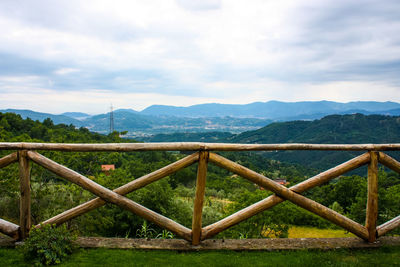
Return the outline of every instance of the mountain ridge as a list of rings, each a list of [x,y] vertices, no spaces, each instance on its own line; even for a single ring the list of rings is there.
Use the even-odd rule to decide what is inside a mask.
[[[392,102],[361,101],[344,103],[329,101],[311,101],[291,102],[269,101],[267,102],[255,102],[247,104],[228,104],[210,103],[195,105],[187,107],[180,107],[160,105],[153,105],[140,112],[132,109],[118,109],[114,111],[114,129],[121,132],[128,131],[128,136],[139,136],[162,133],[186,132],[199,132],[222,131],[236,133],[257,129],[276,121],[311,120],[319,119],[329,115],[336,114],[342,115],[360,113],[366,115],[376,114],[387,115],[400,115],[400,103]],[[58,115],[27,110],[7,109],[0,112],[12,112],[18,114],[25,118],[42,121],[47,118],[52,119],[55,123],[72,124],[78,127],[85,127],[93,131],[104,133],[108,133],[110,129],[110,113],[91,115],[80,112],[68,112]]]
[[[327,115],[339,112],[345,112],[349,110],[356,110],[368,112],[381,112],[400,108],[400,103],[389,101],[384,102],[370,101],[356,101],[345,103],[330,101],[311,101],[285,102],[272,100],[265,102],[255,102],[247,104],[231,104],[209,103],[194,105],[185,107],[162,105],[153,105],[141,111],[142,114],[153,115],[165,115],[187,117],[206,117],[213,116],[252,117],[279,120],[289,117],[302,115],[304,116],[318,113],[322,113]]]
[[[192,133],[160,134],[138,140],[149,142],[188,142],[192,141],[234,143],[264,144],[287,143],[331,144],[384,143],[400,143],[400,116],[374,115],[352,114],[350,115],[330,115],[317,120],[309,121],[297,121],[275,122],[256,130],[243,132],[239,134],[232,134],[220,132],[202,133]],[[362,152],[354,151],[267,151],[259,153],[270,159],[300,164],[309,167],[319,169],[327,169],[344,162],[360,154]],[[400,152],[388,152],[392,154],[399,156]]]

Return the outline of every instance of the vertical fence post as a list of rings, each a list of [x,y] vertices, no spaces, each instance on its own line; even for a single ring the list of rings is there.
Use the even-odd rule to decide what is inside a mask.
[[[369,233],[368,242],[376,242],[376,228],[378,212],[378,153],[374,151],[370,151],[370,162],[368,165],[368,194],[366,214],[366,221],[365,225]]]
[[[30,174],[29,161],[27,157],[27,150],[23,150],[18,152],[19,164],[19,170],[20,192],[20,239],[24,240],[28,236],[31,225],[31,216],[30,181]]]
[[[197,246],[200,242],[201,237],[202,221],[202,215],[205,190],[206,181],[207,167],[209,152],[207,151],[200,151],[199,158],[198,169],[197,171],[196,190],[193,213],[192,228],[192,244]]]

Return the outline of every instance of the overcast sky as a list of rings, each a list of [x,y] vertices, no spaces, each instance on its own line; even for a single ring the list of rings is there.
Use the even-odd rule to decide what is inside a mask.
[[[182,106],[210,102],[242,104],[259,101],[279,100],[283,101],[330,100],[343,102],[367,100],[400,102],[400,1],[378,0],[369,1],[359,0],[297,0],[242,0],[180,0],[104,1],[0,0],[0,109],[15,108],[55,113],[78,111],[94,114],[107,112],[111,103],[117,108],[132,108],[138,111],[152,104],[162,104]]]

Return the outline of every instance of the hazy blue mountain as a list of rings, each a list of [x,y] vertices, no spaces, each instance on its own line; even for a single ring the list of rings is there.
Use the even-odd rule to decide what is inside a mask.
[[[399,109],[395,109],[389,110],[382,112],[383,115],[400,116],[400,107]]]
[[[66,112],[61,114],[59,114],[65,116],[79,120],[80,120],[90,117],[91,115],[85,113],[79,112]]]
[[[151,128],[154,121],[153,117],[134,113],[129,111],[119,110],[114,112],[114,130],[119,131],[140,131],[145,130]],[[84,120],[85,125],[89,130],[99,132],[108,133],[110,128],[110,113],[105,114],[95,115]]]
[[[217,104],[215,103],[195,105],[187,107],[180,107],[160,105],[154,105],[147,108],[140,113],[150,115],[156,115],[188,117],[219,117],[223,116],[242,117],[248,117],[265,118],[275,120],[285,120],[297,117],[300,119],[312,119],[331,114],[339,114],[350,113],[356,110],[360,113],[367,113],[372,112],[380,114],[389,110],[400,109],[400,103],[390,102],[384,102],[364,101],[344,103],[329,101],[314,101],[292,102],[268,101],[270,102],[256,102],[248,104],[239,105],[235,104]]]
[[[118,109],[113,112],[115,113],[122,112],[129,113],[138,114],[139,112],[132,109]]]
[[[57,115],[46,113],[37,112],[30,110],[8,109],[4,109],[6,110],[0,110],[0,112],[5,113],[7,112],[21,115],[22,118],[28,118],[28,117],[33,120],[37,120],[43,122],[46,118],[50,118],[55,124],[65,124],[67,125],[72,124],[77,127],[79,127],[83,126],[83,123],[79,120],[63,115]]]

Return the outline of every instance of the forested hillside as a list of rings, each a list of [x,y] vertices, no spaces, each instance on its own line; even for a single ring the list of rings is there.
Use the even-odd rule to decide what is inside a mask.
[[[142,140],[152,142],[187,141],[219,142],[240,143],[262,143],[266,144],[275,143],[293,143],[348,144],[371,143],[400,143],[400,116],[394,116],[372,115],[353,114],[351,115],[330,115],[318,120],[308,121],[300,121],[276,122],[254,131],[248,131],[237,135],[219,132],[201,133],[189,133],[161,134],[142,139]],[[322,170],[333,166],[359,154],[358,152],[320,151],[290,151],[284,152],[270,152],[264,153],[265,157],[282,161],[295,163]]]
[[[42,154],[88,177],[101,185],[113,189],[186,156],[177,152],[152,152],[108,153],[102,152],[74,153],[70,152],[42,151]],[[127,194],[129,198],[186,226],[191,227],[196,169],[194,165],[137,191]],[[203,218],[203,225],[210,224],[272,194],[245,180],[209,163],[207,177],[206,197]],[[118,131],[106,136],[91,132],[84,128],[77,129],[72,125],[56,125],[48,118],[43,123],[22,118],[18,115],[8,113],[4,114],[0,113],[0,142],[63,142],[86,143],[115,142],[135,142],[131,140],[120,139]],[[91,194],[32,163],[31,177],[32,197],[32,221],[36,224],[61,212],[93,198]],[[141,237],[172,236],[166,232],[136,216],[113,205],[109,204],[70,221],[67,225],[82,235],[97,236]],[[335,226],[292,204],[285,202],[246,221],[222,233],[217,237],[232,238],[269,237],[285,237],[288,233],[288,228],[294,225],[304,225],[325,228]],[[365,177],[354,175],[343,177],[306,193],[307,196],[361,223],[365,220],[365,209],[367,186]],[[236,162],[273,179],[286,179],[291,186],[317,173],[313,169],[268,158],[255,152],[247,153],[230,153],[222,155]],[[19,200],[18,165],[14,164],[0,170],[0,218],[17,223],[19,214]],[[400,214],[400,179],[398,174],[380,170],[379,183],[379,224]],[[114,164],[116,169],[107,174],[101,171],[101,164]],[[1,158],[11,151],[0,151]]]
[[[341,143],[345,144],[354,143],[384,143],[397,142],[400,138],[400,117],[396,116],[371,115],[367,116],[360,114],[354,114],[350,115],[333,115],[327,116],[319,120],[307,121],[294,121],[277,123],[273,123],[260,129],[243,133],[236,136],[230,140],[234,142],[255,143],[290,143],[294,142],[309,143]]]
[[[335,115],[327,116],[319,120],[309,121],[295,121],[276,123],[271,124],[258,130],[246,132],[231,137],[227,141],[235,143],[304,143],[337,144],[384,143],[400,143],[400,116],[370,115],[366,116],[361,114],[353,114],[351,115]],[[343,152],[335,151],[331,152],[321,151],[301,151],[293,152],[290,151],[286,152],[280,152],[268,153],[268,156],[275,159],[297,163],[320,169],[325,169],[359,154],[358,152]]]

